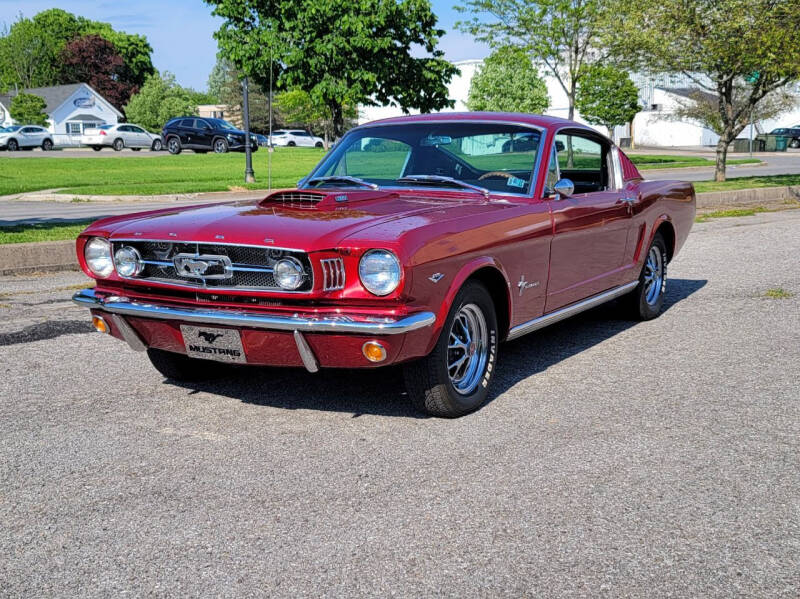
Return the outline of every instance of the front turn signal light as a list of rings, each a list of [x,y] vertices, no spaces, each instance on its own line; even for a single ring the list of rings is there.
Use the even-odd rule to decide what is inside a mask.
[[[387,355],[386,349],[377,341],[367,341],[362,347],[362,352],[366,359],[372,362],[376,363],[384,361],[386,359]]]
[[[106,321],[102,317],[98,316],[93,316],[92,323],[96,331],[102,333],[106,334],[110,333],[110,329]]]

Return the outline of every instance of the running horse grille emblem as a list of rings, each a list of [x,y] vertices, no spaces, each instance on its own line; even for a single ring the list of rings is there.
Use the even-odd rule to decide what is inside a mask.
[[[218,255],[177,254],[173,259],[173,263],[177,274],[181,277],[203,279],[227,279],[233,277],[232,264],[230,258],[226,256]]]

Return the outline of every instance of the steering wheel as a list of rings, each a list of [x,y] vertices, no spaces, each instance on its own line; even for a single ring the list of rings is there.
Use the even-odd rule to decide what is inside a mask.
[[[488,178],[493,177],[500,177],[508,179],[516,178],[511,174],[506,172],[500,171],[492,171],[483,174],[478,178],[478,182]]]

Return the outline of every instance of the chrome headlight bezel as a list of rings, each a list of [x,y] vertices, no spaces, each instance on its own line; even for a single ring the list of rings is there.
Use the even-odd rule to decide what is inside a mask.
[[[397,289],[402,279],[402,268],[398,258],[393,252],[383,249],[371,249],[363,254],[359,262],[359,278],[363,287],[371,294],[381,297],[389,295]]]
[[[89,239],[84,247],[84,257],[87,267],[92,274],[100,278],[108,278],[114,271],[114,263],[112,253],[112,246],[108,239],[101,237],[93,237]]]
[[[123,246],[114,253],[114,265],[118,274],[123,277],[135,277],[141,274],[145,267],[140,253],[136,248],[129,246]]]
[[[299,260],[291,256],[286,256],[276,261],[273,267],[273,277],[277,285],[282,289],[288,291],[295,291],[302,286],[306,278],[306,274],[302,264]]]

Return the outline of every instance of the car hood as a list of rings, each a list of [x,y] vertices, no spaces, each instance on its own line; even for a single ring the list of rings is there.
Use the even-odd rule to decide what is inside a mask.
[[[110,234],[111,239],[152,240],[187,242],[243,244],[312,251],[336,248],[345,238],[365,229],[379,225],[382,239],[392,228],[392,223],[397,223],[399,235],[413,221],[419,226],[430,219],[447,220],[484,210],[494,209],[497,205],[460,194],[443,194],[439,197],[378,191],[335,191],[319,194],[322,198],[315,206],[302,208],[287,203],[284,193],[312,195],[299,190],[284,190],[261,200],[209,205],[134,215],[118,220],[101,221],[90,227],[86,234]]]

